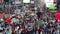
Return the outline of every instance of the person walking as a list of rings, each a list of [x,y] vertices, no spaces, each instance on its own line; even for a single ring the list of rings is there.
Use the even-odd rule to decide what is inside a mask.
[[[8,28],[5,34],[11,34]]]
[[[38,26],[38,34],[42,33],[41,32],[41,30]]]
[[[33,30],[34,30],[34,34],[38,33],[37,32],[37,27],[34,27]]]
[[[47,34],[47,29],[48,28],[44,27],[44,34]]]

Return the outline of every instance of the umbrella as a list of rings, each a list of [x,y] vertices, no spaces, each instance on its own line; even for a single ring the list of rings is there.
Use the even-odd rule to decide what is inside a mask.
[[[49,9],[52,10],[56,10],[58,8],[54,6],[50,6]]]

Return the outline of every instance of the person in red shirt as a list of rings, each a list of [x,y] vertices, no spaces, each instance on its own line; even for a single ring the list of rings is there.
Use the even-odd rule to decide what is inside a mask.
[[[13,21],[9,18],[6,19],[7,24],[11,24],[12,22]]]
[[[41,30],[38,26],[38,34],[42,33],[41,32]]]

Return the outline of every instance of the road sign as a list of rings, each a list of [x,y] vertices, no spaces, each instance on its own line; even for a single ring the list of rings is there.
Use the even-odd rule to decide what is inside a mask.
[[[23,3],[30,3],[30,0],[23,0]]]
[[[46,7],[54,6],[53,5],[53,0],[45,0]]]

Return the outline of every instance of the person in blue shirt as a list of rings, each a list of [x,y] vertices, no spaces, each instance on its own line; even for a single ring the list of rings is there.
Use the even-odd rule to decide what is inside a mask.
[[[44,26],[44,33],[46,34],[47,30],[46,26],[45,28]]]

